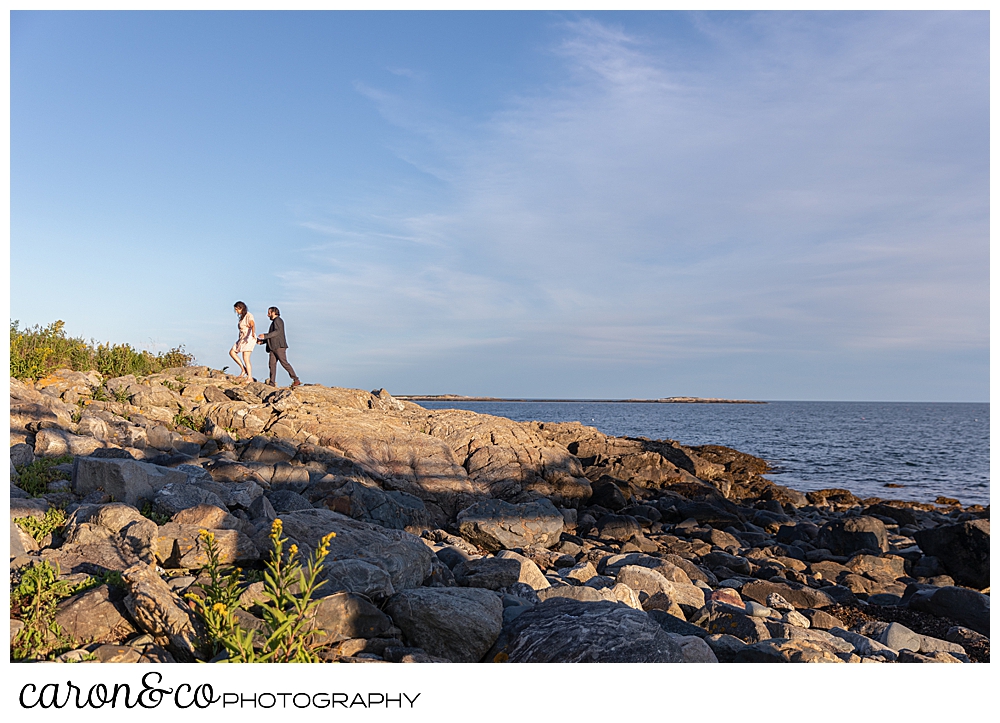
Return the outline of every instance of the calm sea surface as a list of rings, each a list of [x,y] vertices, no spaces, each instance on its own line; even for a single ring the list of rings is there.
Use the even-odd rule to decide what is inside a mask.
[[[457,408],[524,421],[579,421],[608,435],[674,439],[686,445],[720,444],[767,459],[775,470],[767,476],[775,482],[803,491],[834,487],[846,488],[858,495],[931,502],[939,495],[957,498],[965,504],[989,504],[989,403],[772,402],[767,404],[691,404],[552,402],[418,402],[430,409]],[[887,484],[904,485],[901,489],[886,488]]]

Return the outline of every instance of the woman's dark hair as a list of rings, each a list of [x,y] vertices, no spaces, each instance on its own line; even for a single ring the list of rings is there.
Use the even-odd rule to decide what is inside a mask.
[[[234,309],[240,312],[239,313],[241,318],[246,315],[247,311],[247,307],[245,303],[241,301],[237,301],[234,305]]]

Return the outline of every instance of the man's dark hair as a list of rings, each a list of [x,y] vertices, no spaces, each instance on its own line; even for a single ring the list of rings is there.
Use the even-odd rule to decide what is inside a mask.
[[[269,307],[268,311],[271,312],[273,311],[276,316],[280,316],[280,311],[277,307],[271,306],[273,307]]]

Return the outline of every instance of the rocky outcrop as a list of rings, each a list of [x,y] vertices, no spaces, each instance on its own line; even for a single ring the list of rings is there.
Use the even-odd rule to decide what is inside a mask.
[[[958,662],[989,660],[988,509],[859,499],[845,489],[802,493],[767,481],[765,461],[721,446],[688,447],[674,441],[610,437],[578,423],[518,422],[459,410],[427,410],[387,393],[307,385],[290,391],[255,383],[238,386],[223,372],[193,366],[142,378],[60,373],[32,385],[11,380],[11,564],[14,583],[28,566],[49,560],[74,585],[93,575],[105,583],[61,602],[57,621],[82,647],[59,658],[128,662],[191,661],[209,653],[204,631],[184,596],[202,590],[207,552],[202,531],[211,532],[221,563],[244,568],[237,619],[259,628],[263,567],[271,549],[272,522],[280,518],[282,533],[305,556],[332,531],[311,626],[327,644],[327,660],[453,662]],[[39,497],[32,498],[20,472],[40,458],[73,455]],[[50,509],[66,509],[66,525],[37,532]]]

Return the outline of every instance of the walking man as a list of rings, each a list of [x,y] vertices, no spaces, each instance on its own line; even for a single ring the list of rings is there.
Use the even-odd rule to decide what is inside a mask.
[[[268,310],[268,316],[271,321],[268,333],[258,335],[258,344],[266,344],[269,355],[269,368],[270,374],[267,384],[274,387],[278,361],[292,379],[291,388],[295,388],[301,384],[292,367],[287,360],[286,355],[287,344],[285,334],[283,321],[280,316],[279,308],[271,306]]]

